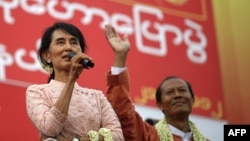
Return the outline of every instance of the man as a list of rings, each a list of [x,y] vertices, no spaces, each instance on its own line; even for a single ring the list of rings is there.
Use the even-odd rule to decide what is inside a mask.
[[[192,111],[192,107],[194,103],[194,95],[190,84],[179,77],[173,76],[168,77],[162,81],[157,89],[156,94],[156,102],[159,108],[162,110],[165,117],[156,124],[155,127],[148,124],[149,123],[144,122],[140,115],[135,111],[135,108],[129,96],[130,88],[128,71],[126,67],[126,60],[130,47],[129,41],[125,39],[126,45],[124,44],[124,40],[120,39],[118,35],[113,28],[110,26],[106,28],[106,37],[115,53],[114,60],[121,60],[115,64],[111,69],[107,76],[107,97],[114,109],[117,114],[121,124],[125,140],[130,141],[206,141],[207,139],[200,133],[198,129],[193,122],[189,120],[189,116]]]

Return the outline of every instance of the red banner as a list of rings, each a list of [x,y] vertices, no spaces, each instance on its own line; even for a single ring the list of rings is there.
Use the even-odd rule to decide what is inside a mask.
[[[51,25],[56,21],[63,21],[73,23],[81,29],[87,41],[89,49],[87,53],[92,57],[96,67],[90,70],[85,70],[79,80],[79,84],[83,86],[100,89],[106,92],[105,74],[110,68],[113,60],[112,51],[106,41],[103,30],[105,24],[109,23],[115,26],[119,35],[128,34],[131,42],[131,50],[129,54],[127,65],[130,73],[131,81],[131,95],[134,102],[141,105],[155,106],[155,90],[159,83],[168,75],[178,75],[191,82],[196,96],[196,102],[194,106],[193,114],[196,114],[219,119],[225,119],[223,100],[223,96],[217,47],[211,2],[210,0],[198,0],[194,1],[188,0],[156,0],[148,2],[148,0],[110,0],[94,1],[72,0],[2,0],[0,3],[0,12],[1,16],[0,29],[0,82],[26,87],[33,83],[46,83],[48,75],[41,68],[36,55],[42,33],[46,27]],[[14,96],[2,93],[0,97],[12,97]]]

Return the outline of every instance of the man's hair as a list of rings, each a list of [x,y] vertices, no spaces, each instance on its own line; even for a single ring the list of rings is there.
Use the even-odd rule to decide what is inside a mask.
[[[169,76],[165,78],[159,85],[156,91],[156,95],[155,93],[156,99],[156,103],[161,103],[161,99],[162,91],[161,87],[164,82],[171,79],[177,79],[175,78],[180,79],[182,78],[175,76]],[[191,84],[187,81],[184,80],[184,81],[187,85],[189,91],[193,99],[195,98],[194,95]]]

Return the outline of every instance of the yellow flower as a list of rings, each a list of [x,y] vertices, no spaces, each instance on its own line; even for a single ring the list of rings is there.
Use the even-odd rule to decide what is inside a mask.
[[[167,124],[167,121],[164,119],[163,119],[159,121],[155,126],[157,130],[158,135],[160,139],[160,141],[174,141],[173,138],[172,134]],[[194,141],[205,141],[207,140],[203,135],[198,129],[193,122],[189,121],[189,125],[191,130],[193,134],[193,137]]]
[[[100,128],[99,130],[99,134],[103,136],[104,137],[104,141],[113,141],[111,133],[109,129],[104,128]]]
[[[99,141],[99,136],[98,132],[91,130],[89,131],[87,132],[89,133],[87,133],[90,140],[91,141]]]
[[[90,140],[91,141],[99,141],[99,135],[102,135],[104,139],[104,141],[113,141],[112,135],[110,130],[106,128],[100,128],[98,132],[91,130],[87,132],[89,133],[87,133]]]

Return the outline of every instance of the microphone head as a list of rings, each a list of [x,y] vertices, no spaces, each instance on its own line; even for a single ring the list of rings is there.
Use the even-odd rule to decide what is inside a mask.
[[[79,62],[81,64],[85,67],[89,68],[93,68],[94,67],[94,63],[90,60],[87,58],[85,58]],[[68,56],[70,59],[74,57],[76,54],[75,52],[70,52],[68,55]]]
[[[86,58],[82,60],[81,59],[80,63],[87,67],[93,68],[94,67],[94,63],[90,60]]]
[[[71,59],[77,54],[75,52],[71,52],[68,54],[68,58]]]

